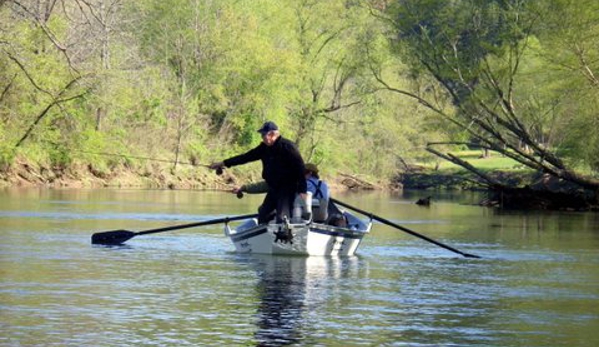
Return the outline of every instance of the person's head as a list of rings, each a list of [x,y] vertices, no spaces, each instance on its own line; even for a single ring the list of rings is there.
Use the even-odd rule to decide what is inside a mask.
[[[314,177],[319,178],[319,172],[318,168],[315,164],[311,163],[307,163],[306,165],[305,163],[305,172],[304,170],[305,175],[307,178],[311,176]]]
[[[270,121],[266,121],[258,131],[261,134],[263,143],[268,146],[272,146],[277,139],[280,135],[279,130],[277,126],[274,122]]]

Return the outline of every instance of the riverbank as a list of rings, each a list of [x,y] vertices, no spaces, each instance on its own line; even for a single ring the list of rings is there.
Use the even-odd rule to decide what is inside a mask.
[[[386,180],[339,172],[323,177],[333,192],[366,190],[399,191],[403,189],[435,191],[440,190],[488,190],[490,194],[488,199],[479,203],[485,206],[512,209],[535,209],[589,211],[599,211],[599,205],[596,194],[579,189],[571,184],[558,179],[525,171],[510,171],[494,170],[488,175],[507,185],[489,190],[472,180],[466,171],[444,170],[426,170],[414,172],[399,173],[392,179]],[[205,167],[188,165],[170,166],[160,163],[129,165],[120,164],[109,168],[99,168],[91,164],[80,165],[74,164],[64,169],[16,160],[8,169],[0,171],[0,188],[17,187],[72,188],[110,188],[219,190],[226,191],[246,183],[260,180],[260,166],[237,167],[225,170],[220,176]]]
[[[217,190],[229,190],[235,186],[260,180],[259,167],[242,168],[238,167],[226,170],[220,176],[205,167],[186,165],[180,165],[175,168],[171,165],[166,165],[159,163],[151,163],[144,165],[118,165],[108,169],[96,167],[92,164],[81,165],[75,164],[63,169],[36,163],[21,161],[16,161],[11,167],[0,172],[0,188],[15,187],[79,188],[105,188],[109,187],[151,189],[194,189]],[[398,189],[397,183],[349,174],[338,173],[329,177],[324,177],[332,190],[391,190]]]
[[[111,187],[132,188],[228,190],[237,185],[260,180],[259,166],[228,168],[220,177],[206,167],[181,164],[176,166],[153,162],[132,164],[121,164],[108,168],[91,164],[73,164],[66,168],[58,168],[28,161],[17,160],[7,169],[0,172],[0,187],[38,187],[61,188],[94,188]],[[339,172],[324,177],[333,190],[382,190],[395,191],[403,189],[428,190],[474,190],[482,188],[470,179],[465,171],[441,170],[428,170],[417,172],[399,173],[389,180]],[[493,175],[504,182],[508,181],[516,185],[524,184],[533,180],[531,173],[519,172],[507,172],[498,170]]]

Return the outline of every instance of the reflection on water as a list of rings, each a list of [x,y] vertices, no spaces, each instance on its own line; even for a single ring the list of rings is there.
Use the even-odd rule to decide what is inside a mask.
[[[256,322],[258,328],[254,336],[258,346],[280,346],[293,344],[310,339],[310,335],[305,336],[304,325],[307,317],[303,317],[303,312],[328,296],[326,291],[330,289],[323,283],[340,278],[344,272],[347,277],[347,273],[357,266],[358,257],[337,258],[333,257],[302,257],[247,255],[236,259],[242,262],[248,262],[256,271],[259,281],[256,286],[256,290],[259,303]]]
[[[414,193],[408,197],[370,194],[340,196],[341,200],[394,221],[464,251],[481,255],[484,259],[467,259],[378,223],[359,248],[359,257],[344,258],[238,255],[218,225],[135,237],[122,247],[100,247],[89,244],[93,232],[116,229],[141,230],[212,218],[253,212],[261,197],[240,199],[221,193],[179,191],[27,190],[0,193],[0,346],[357,346],[496,346],[509,347],[574,346],[593,347],[599,344],[596,329],[599,323],[599,218],[599,214],[499,211],[456,203],[461,197],[437,197],[429,208],[416,207]]]
[[[300,341],[302,337],[299,327],[306,293],[305,283],[306,269],[306,259],[286,257],[269,257],[258,260],[254,265],[257,270],[260,281],[256,288],[260,303],[257,315],[257,325],[258,329],[255,336],[260,346],[267,346],[286,345]]]

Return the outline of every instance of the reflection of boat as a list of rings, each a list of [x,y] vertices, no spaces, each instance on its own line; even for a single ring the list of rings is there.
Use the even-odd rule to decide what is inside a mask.
[[[347,278],[355,276],[360,266],[358,257],[299,257],[277,256],[264,256],[256,254],[238,255],[237,261],[251,265],[255,270],[259,280],[256,285],[255,290],[259,303],[256,314],[256,325],[257,329],[254,335],[257,346],[277,346],[294,345],[308,338],[311,332],[306,329],[308,317],[304,317],[304,312],[313,312],[338,290],[337,286],[344,281],[336,281],[341,278]]]
[[[235,246],[237,252],[242,253],[311,255],[353,255],[361,242],[363,237],[370,232],[372,221],[366,223],[348,212],[343,212],[347,222],[345,226],[338,226],[308,221],[303,221],[296,223],[286,222],[278,224],[273,222],[259,225],[256,219],[250,219],[233,229],[226,223],[225,227],[225,235],[229,237]]]

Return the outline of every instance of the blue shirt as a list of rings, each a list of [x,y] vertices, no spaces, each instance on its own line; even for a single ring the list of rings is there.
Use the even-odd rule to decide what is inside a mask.
[[[312,193],[313,199],[323,200],[329,200],[330,196],[328,185],[324,182],[315,177],[311,177],[306,179],[307,187],[307,191]]]

